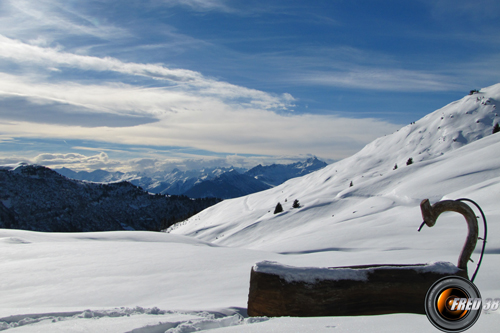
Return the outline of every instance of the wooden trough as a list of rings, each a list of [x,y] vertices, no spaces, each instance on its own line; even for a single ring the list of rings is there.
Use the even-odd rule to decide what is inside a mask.
[[[396,265],[374,265],[322,268],[304,268],[282,265],[275,262],[264,261],[254,265],[251,271],[248,305],[248,316],[280,316],[340,316],[373,315],[396,313],[410,313],[425,314],[424,304],[427,291],[437,280],[447,276],[460,276],[468,279],[467,264],[476,245],[478,237],[478,226],[476,216],[468,205],[460,201],[444,200],[431,205],[426,198],[420,205],[424,222],[427,226],[432,227],[441,213],[447,211],[458,212],[464,216],[468,225],[468,235],[456,266],[446,262],[439,262],[431,264]]]

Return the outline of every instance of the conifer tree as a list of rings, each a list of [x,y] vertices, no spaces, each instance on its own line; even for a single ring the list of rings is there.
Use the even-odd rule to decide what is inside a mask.
[[[500,132],[500,127],[499,123],[496,123],[493,128],[492,134],[494,134],[498,132]]]
[[[281,202],[278,202],[275,208],[274,213],[275,214],[279,213],[283,211],[283,208],[281,204],[279,203]]]

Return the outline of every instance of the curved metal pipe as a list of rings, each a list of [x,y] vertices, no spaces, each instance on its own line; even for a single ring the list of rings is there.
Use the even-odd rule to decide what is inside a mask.
[[[467,264],[475,248],[478,237],[478,223],[475,214],[469,206],[463,202],[451,200],[445,200],[437,202],[431,205],[428,199],[424,199],[420,205],[423,219],[426,225],[430,227],[434,226],[439,215],[446,211],[453,211],[461,214],[465,217],[468,227],[468,234],[465,242],[459,257],[457,267],[467,272]]]

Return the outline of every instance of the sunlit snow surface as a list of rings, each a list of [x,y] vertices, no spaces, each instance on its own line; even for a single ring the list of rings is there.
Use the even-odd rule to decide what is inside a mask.
[[[378,316],[302,318],[246,318],[246,310],[251,266],[266,260],[297,267],[330,267],[369,264],[409,264],[445,261],[456,263],[467,232],[465,220],[459,214],[447,213],[439,217],[436,226],[416,232],[421,222],[419,202],[428,197],[432,203],[444,199],[471,198],[481,205],[488,219],[488,243],[485,257],[475,282],[483,298],[500,298],[500,223],[500,134],[491,135],[492,124],[500,120],[496,113],[496,105],[500,99],[500,84],[449,105],[391,135],[376,140],[355,155],[302,178],[291,180],[273,189],[244,197],[225,201],[200,213],[168,233],[137,232],[133,231],[69,234],[53,234],[0,229],[0,328],[10,332],[192,332],[209,329],[213,332],[437,332],[424,315],[401,314]],[[483,314],[469,332],[496,332],[500,326],[500,310]],[[273,210],[277,202],[281,202],[285,211],[275,215]],[[292,208],[293,199],[299,199],[301,208]],[[475,270],[475,263],[469,263],[469,272]],[[474,255],[476,263],[481,242]],[[410,156],[415,163],[405,165]]]

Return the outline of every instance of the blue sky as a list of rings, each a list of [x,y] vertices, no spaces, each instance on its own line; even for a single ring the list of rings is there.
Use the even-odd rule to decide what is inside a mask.
[[[377,137],[388,134],[465,95],[471,90],[498,83],[500,75],[500,2],[491,0],[465,1],[459,0],[369,1],[343,0],[289,1],[231,0],[147,0],[143,1],[81,0],[0,0],[0,164],[25,161],[57,167],[65,165],[77,169],[160,169],[189,161],[226,165],[251,166],[258,163],[284,162],[312,155],[331,161],[349,156]]]

